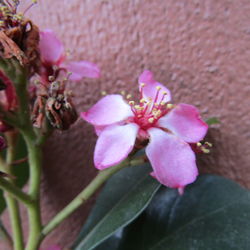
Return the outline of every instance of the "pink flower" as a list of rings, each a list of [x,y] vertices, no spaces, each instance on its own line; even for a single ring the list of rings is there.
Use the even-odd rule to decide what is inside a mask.
[[[140,101],[138,106],[131,100],[128,104],[121,95],[109,95],[104,97],[89,110],[81,114],[82,118],[94,125],[99,136],[96,145],[94,155],[94,161],[96,168],[101,170],[119,163],[128,156],[134,147],[136,139],[143,141],[149,140],[146,150],[146,154],[152,166],[153,170],[152,174],[160,183],[173,188],[178,188],[181,192],[185,186],[195,180],[198,174],[196,163],[195,155],[189,144],[198,142],[203,139],[207,131],[208,127],[206,123],[201,120],[197,109],[193,106],[186,104],[181,104],[174,106],[168,102],[171,100],[170,91],[160,83],[154,80],[153,75],[150,71],[144,71],[139,78]]]
[[[100,75],[100,71],[98,67],[94,64],[90,62],[85,61],[73,62],[65,62],[66,57],[63,44],[61,42],[51,30],[47,29],[40,32],[40,40],[39,44],[41,56],[42,64],[41,75],[47,82],[48,76],[55,75],[57,78],[57,74],[62,70],[72,73],[69,80],[79,81],[84,77],[94,78],[98,78]],[[56,72],[54,70],[55,66],[58,68]]]

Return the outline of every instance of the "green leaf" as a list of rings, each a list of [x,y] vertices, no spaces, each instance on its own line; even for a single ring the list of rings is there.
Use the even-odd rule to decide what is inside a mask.
[[[110,238],[103,246],[102,250],[178,250],[220,250],[224,249],[231,250],[245,250],[249,249],[250,243],[250,196],[249,192],[233,182],[222,177],[206,175],[201,177],[193,184],[186,188],[184,195],[180,196],[175,190],[161,188],[145,211],[132,223],[122,231]],[[105,248],[105,244],[109,243],[109,248]]]
[[[149,176],[149,172],[153,170],[148,166],[144,165],[144,166],[131,167],[122,170],[112,177],[107,183],[99,196],[95,205],[79,237],[74,246],[78,250],[90,250],[94,248],[120,228],[125,226],[137,217],[147,206],[157,190],[159,189],[160,185],[156,180]]]
[[[27,183],[29,175],[29,170],[27,162],[16,165],[16,166],[13,167],[14,176],[16,176],[16,182],[17,186],[21,187],[21,188]],[[26,145],[22,137],[20,136],[19,136],[17,144],[15,161],[23,158],[27,156],[27,152]],[[3,212],[6,207],[6,203],[4,198],[2,190],[0,190],[0,214]]]
[[[206,121],[206,122],[210,127],[210,125],[219,124],[220,122],[218,118],[216,117],[210,117],[212,118],[208,118]]]

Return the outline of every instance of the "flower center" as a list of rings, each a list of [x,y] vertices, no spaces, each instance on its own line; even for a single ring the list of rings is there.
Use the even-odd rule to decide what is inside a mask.
[[[155,96],[152,98],[144,98],[143,89],[145,85],[146,84],[142,84],[141,87],[139,104],[135,104],[135,102],[133,101],[129,101],[129,104],[134,115],[135,116],[130,118],[130,122],[133,122],[139,125],[141,129],[145,131],[150,128],[158,126],[156,124],[159,119],[170,111],[173,106],[173,105],[164,101],[163,102],[164,98],[167,94],[166,92],[161,91],[161,87],[157,86],[156,89]]]

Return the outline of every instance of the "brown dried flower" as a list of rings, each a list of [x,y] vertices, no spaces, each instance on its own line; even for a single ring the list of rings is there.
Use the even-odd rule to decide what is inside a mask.
[[[15,57],[20,63],[22,65],[28,66],[31,74],[39,71],[40,65],[39,42],[39,30],[37,26],[33,24],[31,20],[25,18],[23,14],[17,13],[17,8],[20,1],[13,1],[12,6],[9,2],[0,1],[0,55],[5,58],[10,58]],[[29,5],[28,9],[31,7]]]

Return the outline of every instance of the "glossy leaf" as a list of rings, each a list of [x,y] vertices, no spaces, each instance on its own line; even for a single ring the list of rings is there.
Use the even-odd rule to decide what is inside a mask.
[[[145,211],[132,223],[121,232],[116,233],[106,242],[97,249],[105,250],[189,250],[220,250],[224,249],[231,250],[247,250],[250,246],[250,197],[249,192],[233,182],[224,178],[216,176],[207,175],[201,177],[193,184],[186,188],[184,195],[180,196],[175,190],[161,188]]]
[[[159,189],[160,185],[156,180],[149,176],[151,169],[147,166],[139,166],[137,167],[133,167],[127,168],[119,172],[109,180],[97,200],[96,204],[85,225],[75,245],[74,249],[89,250],[93,249],[120,228],[125,226],[137,217],[147,206],[157,190]]]

